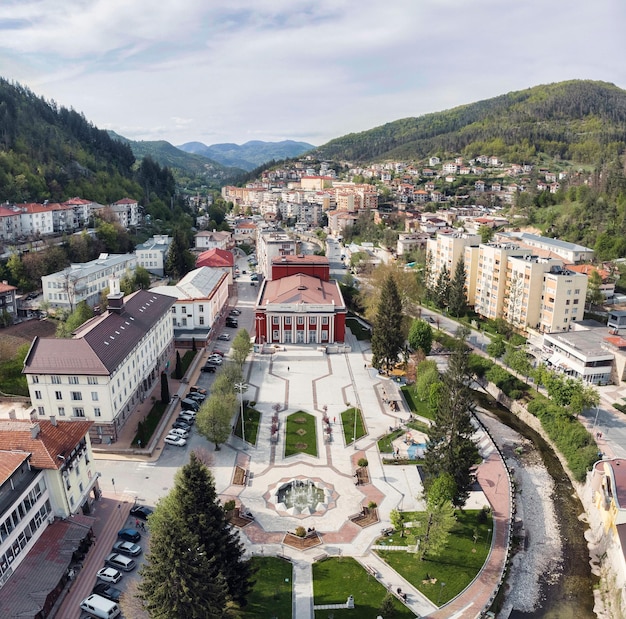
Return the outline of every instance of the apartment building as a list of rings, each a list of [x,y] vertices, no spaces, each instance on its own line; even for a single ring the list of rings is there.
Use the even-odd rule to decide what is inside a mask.
[[[561,257],[566,263],[577,264],[593,260],[594,252],[592,249],[577,244],[525,232],[508,232],[496,234],[495,239],[502,242],[515,242],[522,246],[528,247],[545,252],[552,257]]]
[[[397,241],[396,252],[398,256],[401,256],[407,254],[416,249],[425,249],[428,241],[430,237],[426,234],[422,233],[400,233]]]
[[[583,319],[584,313],[584,307],[587,289],[587,276],[558,266],[552,266],[544,276],[541,299],[541,305],[540,330],[549,333],[569,330],[572,322]]]
[[[273,228],[258,228],[257,233],[256,251],[258,264],[256,270],[266,278],[271,277],[271,269],[274,258],[282,256],[296,256],[296,241],[281,229],[272,227]]]
[[[426,247],[430,262],[429,266],[432,285],[436,282],[438,275],[442,270],[445,265],[449,273],[453,273],[459,260],[465,260],[465,248],[471,246],[478,246],[481,240],[480,235],[454,232],[439,232],[435,238],[427,241]]]
[[[155,235],[143,243],[136,246],[135,251],[138,266],[145,268],[150,273],[161,276],[164,276],[165,267],[167,256],[172,239],[166,235]]]
[[[197,233],[194,238],[195,242],[195,248],[199,250],[218,249],[228,249],[232,243],[232,233],[227,231],[215,231],[204,230]]]
[[[23,372],[27,378],[30,397],[37,419],[69,419],[88,420],[93,422],[90,432],[92,442],[115,442],[121,429],[138,404],[146,397],[173,354],[173,326],[170,307],[176,302],[173,298],[146,290],[140,290],[126,297],[120,292],[118,280],[111,280],[107,311],[82,325],[71,339],[35,338],[25,359]]]
[[[0,284],[0,317],[2,317],[6,314],[12,322],[17,316],[16,287],[9,285],[7,281],[2,281]]]
[[[78,303],[84,301],[92,307],[99,302],[101,291],[107,287],[111,278],[120,279],[128,271],[133,272],[137,265],[137,254],[101,254],[98,259],[83,263],[76,263],[61,271],[42,277],[43,299],[53,308],[58,308],[72,311]]]

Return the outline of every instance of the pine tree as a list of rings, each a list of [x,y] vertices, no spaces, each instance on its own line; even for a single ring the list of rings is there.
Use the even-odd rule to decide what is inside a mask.
[[[141,596],[147,603],[153,617],[177,619],[181,617],[203,618],[223,618],[230,599],[243,607],[250,591],[252,573],[249,561],[243,559],[244,550],[237,533],[227,522],[216,492],[213,478],[209,470],[192,452],[189,463],[178,472],[173,490],[159,503],[151,519],[151,545],[146,565],[142,569]]]
[[[167,376],[166,372],[161,372],[161,403],[165,404],[169,403],[170,399],[169,385]]]
[[[394,277],[390,274],[383,282],[376,315],[373,323],[371,344],[372,354],[372,365],[378,369],[392,367],[396,362],[399,354],[403,347],[405,338],[403,327],[402,305]]]
[[[443,309],[447,307],[449,303],[450,283],[450,276],[446,264],[444,264],[438,275],[434,292],[434,301],[439,309]]]
[[[176,361],[174,373],[174,377],[179,380],[183,377],[182,363],[179,350],[176,353]]]
[[[449,312],[454,316],[458,317],[465,313],[467,309],[466,284],[466,272],[463,259],[459,259],[456,265],[453,277],[450,283],[448,298],[448,302]]]
[[[466,332],[461,332],[457,340],[457,344],[449,358],[447,371],[443,374],[434,412],[434,423],[430,428],[428,444],[425,454],[424,470],[426,475],[425,486],[427,490],[432,481],[444,472],[450,474],[456,483],[457,491],[453,502],[455,506],[462,506],[467,499],[472,482],[472,470],[479,459],[478,450],[472,439],[475,430],[470,420],[474,405],[470,388],[469,349],[465,344]]]
[[[195,261],[193,254],[190,252],[188,243],[185,235],[180,229],[176,229],[173,234],[172,242],[170,244],[167,257],[165,270],[168,275],[174,279],[178,280],[188,273],[194,267]]]

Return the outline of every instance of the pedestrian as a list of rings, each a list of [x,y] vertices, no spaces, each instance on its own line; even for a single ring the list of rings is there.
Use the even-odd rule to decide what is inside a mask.
[[[333,424],[336,424],[336,417],[334,417],[333,420]]]
[[[287,368],[288,373],[290,370],[289,365]]]
[[[364,369],[367,369],[367,363],[364,364]]]
[[[135,528],[139,528],[140,524],[138,519],[136,519],[135,522]]]

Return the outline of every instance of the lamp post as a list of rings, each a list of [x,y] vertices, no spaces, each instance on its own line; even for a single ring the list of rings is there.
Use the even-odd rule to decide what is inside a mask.
[[[247,388],[247,384],[242,382],[235,384],[235,388],[239,391],[240,407],[240,414],[242,430],[242,438],[244,445],[244,451],[247,447],[245,437],[245,425],[244,421],[243,398],[243,393]]]
[[[356,451],[357,447],[356,443],[357,437],[357,414],[358,410],[355,406],[354,409],[354,425],[353,442],[354,448]]]
[[[442,593],[444,586],[445,588],[446,583],[442,581],[440,583],[440,590],[438,596],[437,606],[439,606]]]
[[[261,344],[262,346],[263,344],[263,337],[261,334],[261,324],[263,321],[263,317],[261,316],[257,316],[255,317],[256,325],[256,339],[255,337],[256,342]]]

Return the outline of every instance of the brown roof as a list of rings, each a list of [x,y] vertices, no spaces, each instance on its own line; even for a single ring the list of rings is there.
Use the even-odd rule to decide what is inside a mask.
[[[337,309],[345,309],[344,301],[338,285],[335,281],[326,282],[316,277],[303,274],[299,274],[265,282],[259,304],[262,308],[268,303],[286,304],[303,303],[301,304],[332,305]]]
[[[311,264],[316,264],[329,265],[329,259],[325,256],[313,255],[297,254],[299,255],[283,256],[277,256],[272,259],[272,264],[285,264],[290,265],[306,263]]]
[[[223,249],[213,248],[200,254],[196,261],[196,267],[200,267],[204,266],[211,267],[233,267],[234,263],[234,257],[232,252]]]
[[[29,455],[28,453],[20,452],[12,452],[0,452],[0,484],[2,484],[10,478],[17,469],[21,466],[24,461],[28,459]]]
[[[108,375],[114,371],[152,327],[168,312],[176,300],[172,297],[155,293],[148,290],[140,290],[124,298],[124,308],[120,314],[108,311],[86,323],[77,331],[73,339],[35,338],[25,361],[24,374],[78,374]]]
[[[69,453],[85,437],[93,423],[92,421],[58,421],[55,426],[50,420],[40,420],[33,422],[29,420],[17,420],[1,419],[0,424],[0,450],[9,451],[20,451],[32,454],[30,462],[33,467],[40,469],[59,469],[63,464],[63,459],[58,457]]]
[[[13,290],[17,290],[18,289],[14,286],[10,285],[3,282],[0,282],[0,293],[2,293],[9,292]]]

